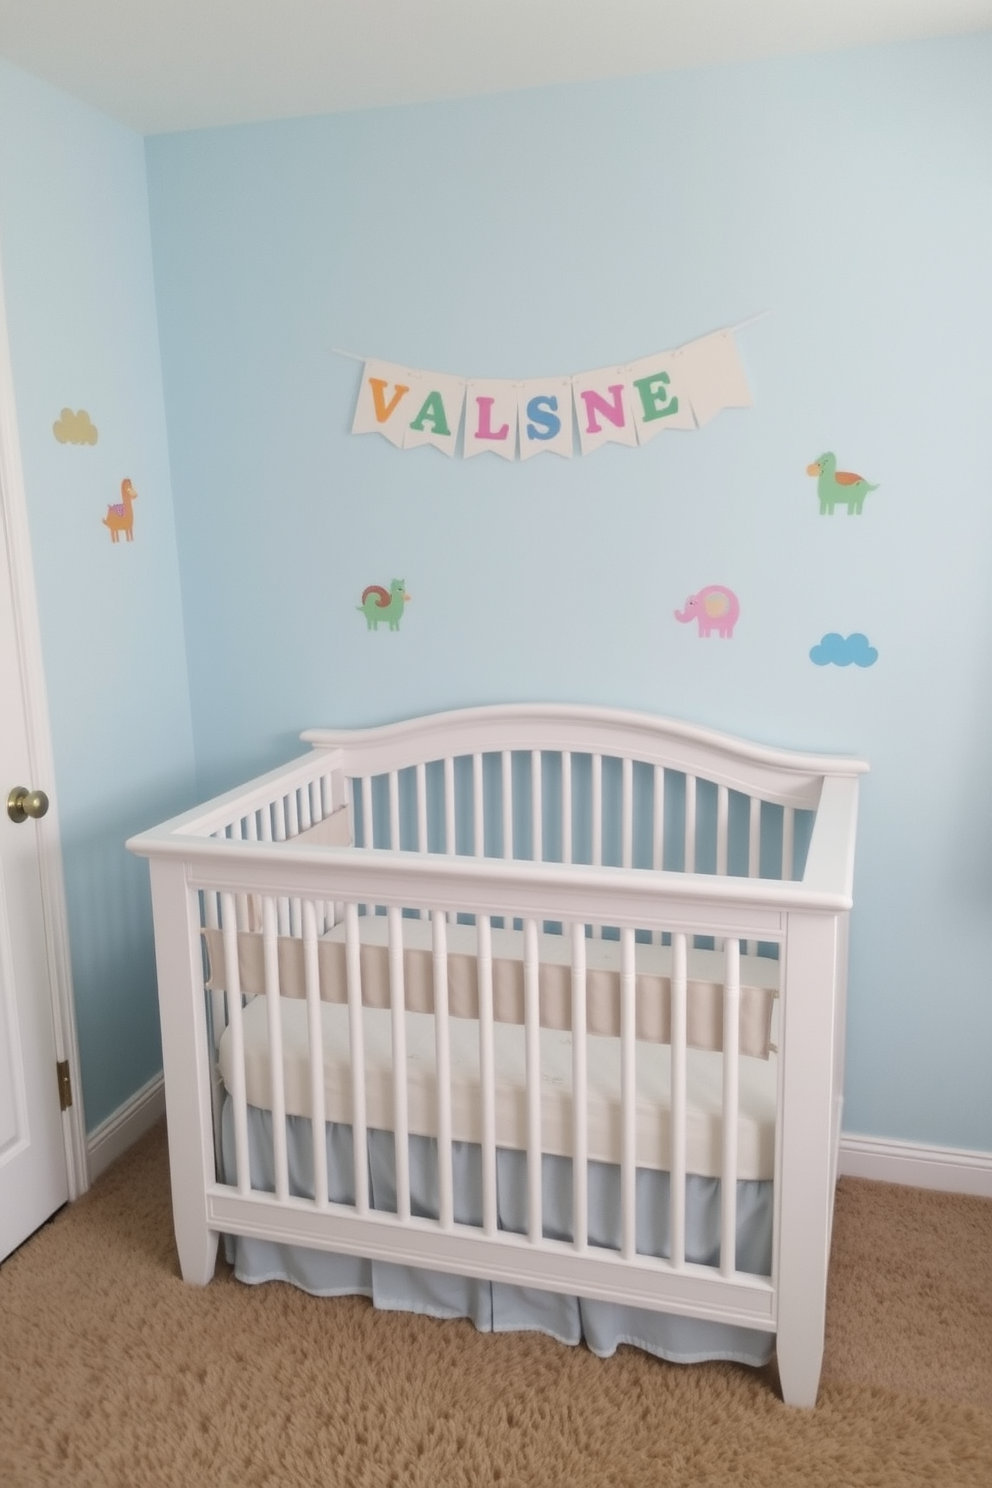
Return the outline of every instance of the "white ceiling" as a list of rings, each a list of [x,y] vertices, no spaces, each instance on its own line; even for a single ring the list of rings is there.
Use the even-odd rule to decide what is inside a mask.
[[[143,134],[500,92],[549,84],[621,77],[722,62],[992,30],[992,0],[0,0],[0,56]]]

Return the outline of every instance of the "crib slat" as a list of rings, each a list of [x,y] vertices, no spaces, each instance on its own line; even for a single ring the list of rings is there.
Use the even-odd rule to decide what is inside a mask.
[[[748,870],[748,878],[756,878],[760,876],[760,847],[761,803],[760,798],[752,796],[749,800]],[[748,955],[756,954],[758,944],[754,941],[747,941],[745,950]]]
[[[249,918],[248,896],[242,893],[237,895],[236,902],[237,928],[242,932],[250,929]],[[230,824],[229,835],[229,840],[239,842],[244,840],[243,820],[239,819]]]
[[[301,933],[301,924],[299,900],[284,898],[279,899],[279,933],[298,938]],[[299,822],[297,792],[293,789],[283,800],[285,815],[285,835],[287,840],[294,838],[299,834]]]
[[[362,803],[363,835],[362,846],[366,848],[373,848],[375,844],[371,777],[366,775],[361,777],[361,795]]]
[[[738,1152],[739,1054],[740,974],[740,945],[736,937],[728,937],[725,943],[724,997],[723,1016],[723,1065],[720,1268],[722,1276],[732,1276],[736,1270],[736,1231]]]
[[[621,1251],[625,1259],[632,1259],[636,1252],[636,1058],[635,1033],[636,1008],[635,1004],[636,988],[634,933],[629,927],[621,930],[621,974],[620,987],[621,1009],[621,1200],[622,1236]]]
[[[393,1124],[394,1137],[397,1214],[401,1221],[409,1220],[411,1212],[410,1195],[407,1060],[406,1052],[405,992],[401,910],[392,905],[388,910],[389,969],[392,1038]]]
[[[573,1205],[573,1242],[576,1251],[584,1251],[588,1244],[588,1114],[585,926],[580,924],[572,924],[571,1020],[572,1024],[572,1129]]]
[[[398,772],[394,770],[389,772],[388,779],[390,834],[388,845],[394,852],[400,848],[399,788],[399,781]]]
[[[663,766],[655,765],[653,769],[652,834],[652,868],[656,871],[662,871],[664,864],[665,789],[665,771]],[[651,932],[651,941],[658,944],[662,943],[662,931]]]
[[[417,835],[416,850],[422,854],[428,851],[428,823],[426,765],[421,760],[416,767],[416,795]]]
[[[442,1229],[450,1230],[453,1223],[453,1189],[450,1036],[448,995],[447,923],[444,911],[435,911],[432,915],[434,1018],[437,1101],[437,1150],[439,1193],[439,1222]]]
[[[328,1201],[328,1181],[326,1156],[325,1103],[323,1057],[323,1046],[317,941],[317,915],[314,903],[308,900],[303,902],[302,915],[304,954],[304,976],[307,1010],[315,1203],[318,1208],[326,1208]]]
[[[785,881],[791,881],[794,877],[795,837],[795,808],[787,805],[783,810],[782,859],[781,878]]]
[[[528,1236],[532,1243],[538,1243],[543,1237],[543,1203],[542,1180],[540,1029],[538,939],[537,923],[529,918],[523,923],[524,945],[524,983],[527,1113]]]
[[[562,862],[570,865],[573,861],[572,798],[572,755],[570,751],[563,751],[562,756]]]
[[[749,803],[748,877],[760,877],[761,816],[761,800],[757,797],[751,797]]]
[[[512,859],[514,854],[513,849],[513,801],[512,778],[512,752],[502,750],[501,755],[502,836],[503,840],[502,854],[504,859]]]
[[[665,772],[663,766],[654,766],[654,780],[652,826],[652,866],[657,872],[664,868],[664,831],[665,809]]]
[[[696,777],[687,774],[685,778],[685,807],[684,872],[689,873],[695,872],[696,854],[697,782]]]
[[[633,760],[626,755],[622,760],[622,779],[621,802],[622,834],[621,855],[622,867],[632,867],[633,855]]]
[[[472,755],[473,813],[473,852],[476,857],[482,857],[484,853],[484,839],[485,813],[483,779],[483,757],[479,752]]]
[[[672,936],[671,1015],[671,1041],[670,1048],[671,1072],[670,1257],[673,1268],[678,1269],[685,1264],[687,1104],[687,937],[680,933]]]
[[[591,845],[591,862],[599,867],[602,863],[603,816],[602,799],[602,756],[594,753],[591,758],[591,806],[592,822]],[[591,927],[592,936],[597,939],[602,937],[602,925],[597,923]]]
[[[225,993],[222,987],[211,991],[210,998],[212,1044],[216,1052],[221,1036],[226,1025],[226,1014]],[[202,891],[203,909],[203,924],[210,929],[220,929],[219,908],[219,895],[214,891]]]
[[[724,785],[719,785],[717,794],[716,853],[716,874],[725,877],[728,871],[729,839],[729,789]]]
[[[343,805],[347,802],[335,802],[335,786],[334,779],[330,773],[323,773],[314,784],[313,822],[322,821],[336,809],[336,804]],[[328,900],[323,907],[323,923],[318,923],[318,933],[323,934],[337,923],[340,913],[340,904]],[[352,811],[351,816],[353,822],[354,816]]]
[[[497,1208],[495,1069],[494,1017],[493,1012],[493,975],[491,922],[488,916],[480,915],[477,922],[477,957],[479,1018],[480,1078],[482,1142],[481,1147],[483,1186],[483,1229],[486,1234],[495,1235],[498,1227]]]
[[[416,852],[425,854],[428,849],[428,810],[426,764],[420,760],[416,766],[416,809],[417,829]],[[429,911],[422,908],[418,913],[421,920],[429,918]]]
[[[454,758],[448,755],[443,761],[444,775],[445,817],[445,852],[450,855],[456,852],[455,784],[454,777]]]
[[[543,816],[542,783],[542,758],[541,751],[531,751],[532,802],[532,861],[537,862],[543,861]]]
[[[352,1084],[352,1116],[356,1213],[366,1215],[369,1209],[369,1195],[364,1036],[358,908],[355,903],[348,902],[345,906],[346,973],[349,1017],[350,1065]]]
[[[266,895],[262,902],[263,955],[271,1087],[270,1094],[273,1135],[273,1154],[276,1197],[284,1202],[289,1195],[285,1096],[278,956],[278,926],[275,900]]]
[[[591,795],[592,839],[591,860],[593,865],[598,866],[602,864],[602,755],[593,753],[592,760]]]
[[[235,899],[233,894],[227,892],[220,894],[225,966],[224,977],[227,994],[231,1049],[231,1096],[233,1111],[237,1189],[242,1196],[251,1192],[249,1145],[248,1137],[243,1014],[238,951],[238,935]]]

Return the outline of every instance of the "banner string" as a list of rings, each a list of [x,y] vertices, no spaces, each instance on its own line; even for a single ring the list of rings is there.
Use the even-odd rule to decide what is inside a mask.
[[[709,334],[735,333],[769,317],[775,312],[771,310],[766,310],[749,317],[742,321]],[[391,361],[392,359],[380,356],[372,358],[354,353],[338,347],[329,347],[330,353],[362,363],[370,361]],[[407,365],[404,363],[394,363],[394,365]],[[446,374],[457,377],[460,374]],[[504,382],[509,379],[499,379]],[[411,371],[416,369],[409,367]],[[461,380],[471,380],[465,378]]]

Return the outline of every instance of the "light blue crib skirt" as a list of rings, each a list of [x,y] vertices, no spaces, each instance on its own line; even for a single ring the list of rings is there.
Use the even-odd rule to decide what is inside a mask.
[[[227,1236],[226,1254],[240,1280],[252,1284],[279,1279],[319,1296],[364,1295],[380,1309],[404,1310],[440,1318],[470,1318],[480,1331],[540,1330],[569,1345],[584,1341],[593,1353],[607,1358],[624,1342],[672,1362],[691,1363],[714,1358],[761,1366],[772,1356],[775,1335],[758,1330],[567,1295],[251,1238]],[[737,1269],[761,1275],[771,1274],[772,1182],[738,1181]],[[689,1175],[686,1200],[686,1257],[694,1263],[719,1264],[720,1180]],[[637,1169],[637,1252],[659,1256],[668,1254],[669,1174]],[[615,1164],[589,1162],[589,1240],[592,1245],[620,1248],[620,1170]],[[572,1234],[572,1160],[546,1154],[542,1161],[544,1235],[568,1241]],[[497,1208],[499,1228],[525,1234],[527,1226],[526,1154],[500,1148],[497,1153]],[[463,1224],[482,1225],[482,1152],[477,1144],[454,1142],[453,1147],[455,1220]],[[438,1151],[433,1138],[410,1136],[411,1211],[419,1217],[438,1217]],[[354,1150],[350,1124],[327,1123],[326,1141],[329,1196],[332,1202],[354,1203]],[[368,1131],[369,1193],[374,1209],[396,1212],[394,1141],[392,1132]],[[248,1106],[252,1188],[271,1192],[275,1189],[271,1112]],[[290,1194],[313,1197],[312,1125],[307,1118],[287,1118]],[[232,1103],[226,1098],[222,1118],[224,1181],[235,1182]]]

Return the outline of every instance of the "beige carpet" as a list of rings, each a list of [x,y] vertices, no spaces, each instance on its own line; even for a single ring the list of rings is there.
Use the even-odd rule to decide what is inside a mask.
[[[823,1385],[815,1411],[791,1411],[776,1397],[774,1373],[728,1365],[670,1366],[624,1347],[608,1362],[537,1335],[479,1336],[471,1325],[376,1312],[364,1299],[316,1300],[281,1284],[244,1288],[223,1268],[207,1290],[181,1283],[172,1239],[164,1131],[160,1126],[105,1175],[88,1196],[62,1213],[0,1268],[0,1483],[5,1488],[68,1485],[90,1488],[331,1485],[577,1485],[634,1485],[638,1488],[810,1485],[814,1488],[898,1488],[902,1485],[992,1486],[992,1203],[844,1179],[838,1196]]]

